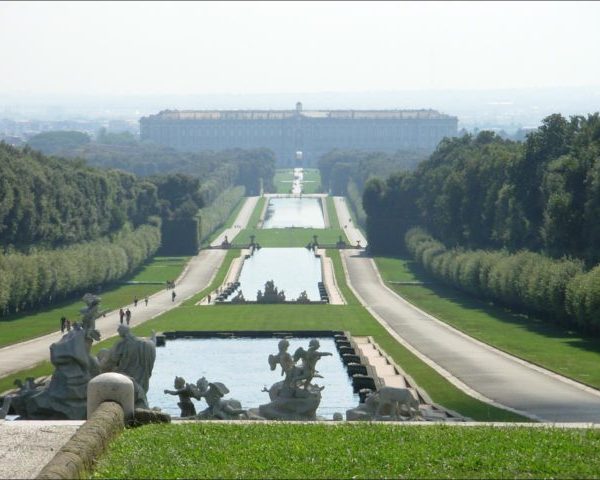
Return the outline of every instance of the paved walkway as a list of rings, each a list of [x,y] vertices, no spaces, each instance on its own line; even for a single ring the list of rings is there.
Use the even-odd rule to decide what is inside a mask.
[[[336,209],[340,226],[345,232],[349,242],[352,245],[357,245],[357,241],[364,248],[367,244],[367,240],[360,230],[354,226],[347,206],[345,197],[333,197],[334,205]]]
[[[0,479],[26,479],[35,478],[46,464],[54,457],[57,452],[72,436],[84,422],[80,421],[0,421]]]
[[[260,197],[256,196],[254,197],[247,197],[246,201],[242,208],[241,208],[235,221],[233,227],[224,230],[211,244],[211,246],[220,246],[227,236],[229,242],[232,242],[233,240],[241,230],[245,228]]]
[[[131,327],[136,326],[157,316],[179,305],[185,300],[191,297],[208,286],[216,274],[226,254],[226,250],[203,250],[190,260],[184,271],[178,279],[174,290],[176,294],[175,301],[172,300],[172,290],[162,290],[149,297],[149,302],[146,307],[143,301],[139,302],[137,307],[129,306],[132,312]],[[63,336],[58,330],[57,332],[6,347],[0,349],[0,378],[31,367],[38,363],[49,359],[49,348],[51,344],[57,341]],[[96,328],[101,332],[102,340],[116,335],[119,322],[118,309],[96,320]],[[229,241],[233,240],[239,231],[246,225],[256,203],[258,197],[249,197],[234,223],[242,228],[227,229]]]
[[[600,392],[510,356],[461,333],[413,306],[387,287],[383,282],[372,259],[362,251],[341,251],[351,286],[358,295],[361,301],[376,318],[437,367],[442,374],[450,375],[469,388],[486,398],[520,412],[525,412],[537,419],[552,422],[600,422]],[[345,202],[335,201],[341,223],[347,221],[349,217]],[[349,225],[348,230],[351,239],[358,239],[360,232]]]

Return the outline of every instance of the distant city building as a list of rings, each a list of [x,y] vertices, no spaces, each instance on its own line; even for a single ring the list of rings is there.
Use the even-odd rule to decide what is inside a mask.
[[[159,144],[186,151],[215,150],[234,148],[256,148],[265,147],[274,151],[279,165],[292,165],[300,158],[305,165],[315,165],[320,156],[336,148],[393,152],[399,150],[418,149],[433,150],[443,138],[457,135],[457,117],[446,115],[433,110],[319,110],[303,111],[302,104],[298,102],[294,110],[215,110],[209,111],[167,110],[140,119],[140,135],[142,140],[149,140]]]

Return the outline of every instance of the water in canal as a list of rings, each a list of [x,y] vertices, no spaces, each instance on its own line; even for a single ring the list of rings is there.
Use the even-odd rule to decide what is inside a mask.
[[[179,416],[178,397],[162,393],[166,389],[172,390],[175,376],[181,376],[189,383],[195,383],[202,375],[210,382],[223,382],[231,392],[225,398],[234,398],[240,401],[243,408],[255,408],[270,401],[267,393],[261,391],[263,387],[268,387],[282,379],[280,366],[274,371],[270,370],[267,359],[269,354],[277,354],[279,338],[236,338],[230,339],[212,338],[210,339],[180,339],[168,341],[165,347],[157,348],[157,356],[151,379],[148,397],[150,407],[159,407],[164,411],[175,416]],[[353,393],[352,385],[336,349],[332,338],[319,338],[321,351],[333,353],[333,356],[323,357],[317,364],[317,369],[322,378],[315,378],[312,383],[325,386],[317,415],[331,420],[335,411],[344,414],[347,409],[356,407],[359,403],[358,395]],[[293,354],[298,347],[308,348],[309,338],[290,338],[289,352]],[[195,402],[197,412],[204,410],[207,406],[204,400]]]
[[[262,229],[285,228],[291,227],[324,229],[325,225],[321,199],[315,198],[286,197],[284,198],[270,198],[267,208]]]
[[[262,248],[245,260],[239,277],[240,287],[245,299],[249,301],[255,301],[258,289],[264,292],[265,283],[270,280],[274,281],[276,287],[280,290],[284,290],[287,300],[296,300],[302,291],[306,291],[309,300],[320,301],[320,296],[318,286],[318,282],[322,281],[321,259],[315,256],[313,252],[305,248]]]

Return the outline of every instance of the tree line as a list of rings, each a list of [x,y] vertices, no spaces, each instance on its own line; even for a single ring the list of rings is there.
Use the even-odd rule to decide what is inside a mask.
[[[118,231],[100,239],[55,249],[34,248],[27,254],[19,252],[0,254],[0,314],[5,315],[28,309],[50,304],[54,301],[65,298],[77,293],[81,294],[98,286],[112,282],[132,273],[155,254],[160,245],[160,228],[156,221],[154,225],[142,225],[134,230],[128,223]]]
[[[129,173],[117,171],[107,171],[90,168],[80,161],[47,157],[29,148],[18,149],[0,142],[0,246],[3,251],[19,250],[25,252],[34,247],[54,248],[97,239],[120,230],[128,222],[136,226],[146,223],[149,217],[158,213],[158,199],[155,185],[141,180]]]
[[[329,192],[333,195],[346,196],[359,224],[364,225],[366,221],[366,214],[362,205],[362,195],[366,182],[370,179],[376,177],[384,178],[396,171],[414,169],[419,162],[425,159],[428,154],[424,151],[400,151],[393,153],[335,149],[322,156],[318,163],[323,191]]]
[[[416,170],[395,173],[385,180],[373,179],[368,182],[363,194],[363,205],[367,214],[367,232],[370,247],[376,252],[397,253],[405,250],[402,240],[409,227],[422,226],[450,247],[505,249],[511,252],[527,249],[555,258],[569,256],[583,260],[588,268],[600,262],[600,115],[596,113],[586,117],[574,116],[568,120],[557,114],[547,117],[537,131],[529,134],[523,143],[504,140],[489,131],[443,140],[429,159],[419,164]]]
[[[586,273],[582,261],[569,258],[554,259],[542,254],[524,250],[512,254],[505,250],[465,250],[461,248],[448,248],[420,228],[412,228],[406,234],[405,241],[408,250],[415,260],[431,274],[445,283],[480,298],[490,300],[517,310],[536,315],[543,319],[569,323],[585,331],[600,332],[600,264]]]

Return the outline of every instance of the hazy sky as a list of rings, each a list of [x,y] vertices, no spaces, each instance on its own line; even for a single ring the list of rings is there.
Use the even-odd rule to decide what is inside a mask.
[[[600,2],[217,2],[5,2],[0,3],[0,94],[164,94],[300,92],[335,91],[345,92],[414,89],[490,89],[553,86],[600,86]]]

